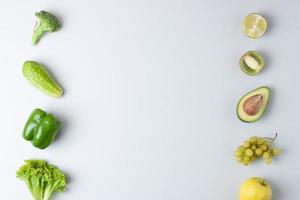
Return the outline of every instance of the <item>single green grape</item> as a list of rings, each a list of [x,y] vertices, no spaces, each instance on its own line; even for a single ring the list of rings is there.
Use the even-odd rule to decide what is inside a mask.
[[[265,144],[265,139],[259,139],[257,142],[258,146],[259,145]]]
[[[244,153],[246,148],[242,146],[240,146],[236,149],[242,152],[243,153]]]
[[[252,150],[248,148],[247,150],[246,148],[245,154],[250,157],[253,155],[253,151]]]
[[[244,157],[244,161],[248,162],[249,160],[250,162],[250,157],[246,156]]]
[[[248,148],[250,147],[250,143],[247,141],[245,141],[243,145],[243,147]]]
[[[264,144],[263,145],[262,144],[260,148],[264,151],[266,151],[268,148],[268,146]]]
[[[272,155],[277,156],[280,154],[280,149],[276,148],[272,150]]]
[[[272,164],[272,158],[268,158],[264,159],[264,161],[268,164]]]
[[[238,148],[235,152],[235,156],[240,157],[242,155],[242,151],[239,149]]]
[[[242,153],[245,153],[246,148],[242,146],[241,149]]]
[[[249,141],[251,142],[249,143],[255,144],[256,143],[258,138],[254,136],[252,137],[250,137]]]
[[[254,154],[251,158],[250,156],[250,161],[253,161],[257,158],[256,157]]]
[[[263,152],[261,148],[258,148],[255,150],[255,154],[258,156],[262,155],[262,151]]]
[[[252,145],[251,148],[254,152],[255,151],[257,147],[255,146],[257,145]]]
[[[263,158],[266,159],[270,157],[270,156],[269,152],[264,152],[263,154]]]

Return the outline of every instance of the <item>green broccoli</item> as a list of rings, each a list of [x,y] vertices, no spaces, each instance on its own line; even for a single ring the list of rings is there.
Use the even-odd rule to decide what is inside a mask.
[[[52,194],[59,191],[64,192],[66,188],[66,178],[64,174],[56,167],[47,163],[46,161],[42,160],[25,160],[25,165],[21,166],[17,173],[17,177],[26,182],[27,185],[32,195],[34,200],[50,200]]]
[[[42,10],[42,11],[34,13],[37,18],[37,21],[35,26],[33,35],[32,40],[33,45],[36,45],[45,34],[49,32],[55,32],[59,30],[60,29],[60,25],[57,18],[55,16],[48,12]]]

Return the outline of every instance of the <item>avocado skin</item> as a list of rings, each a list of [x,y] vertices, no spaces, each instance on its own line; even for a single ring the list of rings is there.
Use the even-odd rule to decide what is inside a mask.
[[[257,88],[253,90],[252,90],[241,97],[237,104],[236,109],[236,114],[238,118],[242,121],[246,123],[252,123],[258,121],[263,116],[265,112],[267,107],[268,107],[270,98],[271,96],[271,89],[267,86],[262,86]],[[268,94],[268,98],[266,103],[263,108],[260,109],[263,109],[263,112],[257,117],[252,120],[248,120],[243,118],[240,116],[239,106],[241,102],[242,101],[243,101],[246,96],[252,93],[254,93],[253,95],[255,95],[256,90],[257,91],[261,89],[266,89],[268,91],[267,96]],[[264,95],[266,95],[265,93]]]

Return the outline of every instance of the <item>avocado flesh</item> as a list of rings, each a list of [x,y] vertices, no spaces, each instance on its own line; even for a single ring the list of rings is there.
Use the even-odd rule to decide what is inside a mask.
[[[263,115],[268,105],[271,92],[270,88],[266,86],[262,86],[249,92],[242,97],[239,101],[237,105],[237,110],[236,108],[238,118],[242,121],[250,123],[259,120]]]

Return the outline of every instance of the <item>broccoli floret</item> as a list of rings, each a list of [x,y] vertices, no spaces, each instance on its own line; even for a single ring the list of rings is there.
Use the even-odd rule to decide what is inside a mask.
[[[32,40],[33,45],[36,45],[45,34],[49,32],[55,32],[59,30],[60,29],[60,25],[57,18],[55,16],[48,12],[42,10],[42,11],[34,13],[37,18],[37,21],[35,26],[33,35]]]
[[[34,200],[50,200],[52,194],[56,192],[64,192],[66,188],[66,178],[64,174],[56,167],[47,163],[46,161],[42,160],[25,160],[25,165],[21,166],[17,173],[17,177],[26,182],[27,185],[32,195]]]

